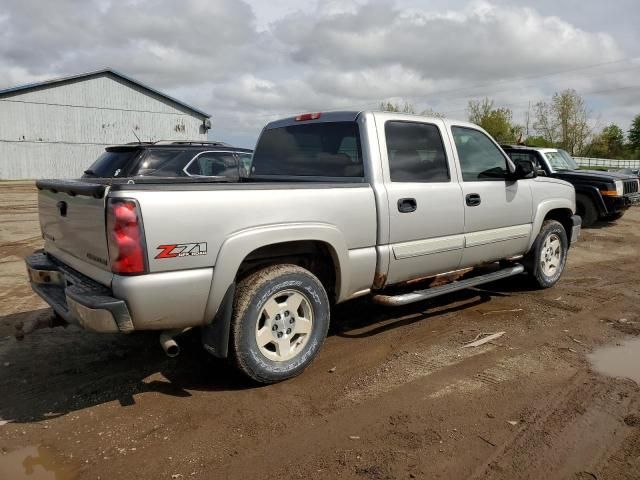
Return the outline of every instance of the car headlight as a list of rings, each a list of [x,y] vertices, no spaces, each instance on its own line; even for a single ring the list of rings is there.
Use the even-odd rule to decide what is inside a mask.
[[[616,191],[616,195],[619,196],[623,196],[624,194],[624,185],[622,181],[621,180],[617,180],[615,181]]]

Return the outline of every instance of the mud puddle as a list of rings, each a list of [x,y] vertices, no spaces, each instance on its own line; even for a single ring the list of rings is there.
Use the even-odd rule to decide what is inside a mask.
[[[594,370],[608,376],[631,379],[640,385],[640,338],[626,340],[619,345],[602,347],[587,356],[591,363]]]
[[[43,446],[28,446],[0,455],[0,479],[15,480],[73,480],[75,476],[71,469],[66,466],[60,464],[56,459],[53,451]]]

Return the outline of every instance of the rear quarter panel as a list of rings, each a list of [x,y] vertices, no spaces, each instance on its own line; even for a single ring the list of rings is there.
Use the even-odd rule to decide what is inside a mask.
[[[347,298],[353,293],[371,286],[376,267],[376,211],[372,187],[367,184],[283,184],[247,184],[209,185],[201,189],[168,189],[111,191],[111,196],[135,198],[140,204],[145,233],[150,275],[165,272],[205,269],[212,269],[212,284],[204,318],[210,320],[215,313],[242,260],[251,252],[262,246],[294,240],[319,240],[331,245],[334,260],[338,264],[339,301]],[[177,246],[171,252],[185,252],[192,249],[192,255],[168,257],[164,254],[172,244]]]
[[[150,272],[156,272],[215,266],[218,252],[223,243],[230,237],[248,229],[293,223],[324,223],[335,226],[341,233],[347,249],[375,246],[375,210],[370,186],[346,187],[307,188],[283,184],[277,188],[246,187],[240,188],[228,187],[198,191],[132,191],[114,192],[110,195],[137,199],[140,205],[144,225]],[[159,245],[206,243],[206,254],[168,258],[157,258],[162,251]]]

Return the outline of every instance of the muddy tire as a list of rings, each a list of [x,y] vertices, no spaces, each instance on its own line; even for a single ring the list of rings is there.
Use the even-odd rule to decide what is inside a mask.
[[[234,301],[230,340],[231,356],[238,368],[249,377],[258,383],[273,383],[293,377],[301,373],[314,359],[326,337],[330,319],[330,306],[326,291],[320,281],[310,272],[296,265],[278,265],[265,268],[250,275],[239,283]]]
[[[566,264],[568,245],[568,241],[565,229],[560,222],[553,220],[546,220],[543,224],[541,229],[529,253],[526,255],[524,263],[527,270],[531,276],[535,285],[540,288],[549,288],[555,285],[561,276]]]
[[[589,197],[583,194],[576,194],[576,213],[581,217],[582,221],[582,227],[589,227],[596,223],[598,219],[598,212],[594,203]]]

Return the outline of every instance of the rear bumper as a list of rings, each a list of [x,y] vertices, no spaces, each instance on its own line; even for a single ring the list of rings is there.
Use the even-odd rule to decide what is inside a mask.
[[[25,259],[27,269],[32,289],[41,297],[63,318],[70,323],[76,324],[86,329],[101,332],[129,332],[135,330],[126,302],[112,296],[108,288],[88,278],[67,266],[57,261],[43,252],[36,252]]]

